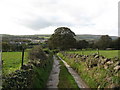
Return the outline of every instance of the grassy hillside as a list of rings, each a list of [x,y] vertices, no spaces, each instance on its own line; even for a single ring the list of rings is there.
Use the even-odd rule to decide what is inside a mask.
[[[2,34],[3,40],[6,39],[13,40],[11,39],[20,38],[27,38],[34,39],[45,38],[49,39],[48,38],[52,35],[48,34],[43,35],[45,34],[41,35],[43,34],[39,35],[41,34],[37,35],[12,35]],[[87,40],[97,40],[102,36],[100,35],[94,35],[84,34],[80,34],[82,35],[77,35],[74,37],[78,40],[84,40],[82,39]],[[113,40],[118,38],[116,37],[118,36],[111,36],[111,37]]]
[[[1,35],[2,35],[2,39],[5,40],[10,40],[21,39],[25,39],[23,38],[27,39],[25,38],[34,39],[47,38],[51,37],[49,36],[51,35],[11,35],[5,34],[0,34]]]
[[[103,35],[92,35],[87,34],[83,35],[76,35],[75,39],[76,38],[78,40],[97,40]],[[117,36],[110,36],[113,40],[118,38],[117,37]]]

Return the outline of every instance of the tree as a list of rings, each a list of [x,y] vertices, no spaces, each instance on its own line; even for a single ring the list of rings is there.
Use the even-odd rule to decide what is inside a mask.
[[[10,51],[10,46],[8,42],[2,42],[2,50],[3,52]]]
[[[105,49],[110,47],[112,40],[112,38],[110,36],[106,35],[102,35],[99,40],[95,43],[95,46],[100,49]]]
[[[79,49],[87,48],[89,44],[86,40],[79,40],[81,41],[77,41],[76,44],[76,48]]]
[[[115,49],[120,50],[120,37],[116,38],[118,39],[112,41],[111,46],[111,47]]]
[[[74,47],[76,40],[74,37],[75,35],[76,34],[69,29],[70,28],[65,27],[61,27],[57,28],[54,32],[54,35],[53,33],[48,41],[49,47],[53,49],[57,49],[64,50],[69,49]]]

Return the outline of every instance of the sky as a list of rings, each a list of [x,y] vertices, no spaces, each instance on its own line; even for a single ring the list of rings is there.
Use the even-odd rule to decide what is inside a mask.
[[[59,27],[67,27],[71,29],[76,34],[86,34],[105,35],[118,36],[118,4],[119,0],[0,0],[0,34],[22,35],[44,34],[53,34],[55,29]]]

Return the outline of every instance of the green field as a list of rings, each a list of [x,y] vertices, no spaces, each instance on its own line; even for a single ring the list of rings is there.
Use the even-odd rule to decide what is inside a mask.
[[[8,74],[18,69],[20,69],[22,57],[22,52],[2,52],[3,68],[3,74]],[[28,60],[28,54],[29,53],[25,52],[24,58],[24,62],[25,64]]]
[[[119,51],[120,53],[120,50],[99,50],[99,54],[108,58],[119,57],[120,59]],[[76,51],[67,51],[67,53],[75,53],[85,55],[90,55],[91,54],[98,53],[98,51],[96,50],[84,50],[80,51],[82,50],[78,50]]]

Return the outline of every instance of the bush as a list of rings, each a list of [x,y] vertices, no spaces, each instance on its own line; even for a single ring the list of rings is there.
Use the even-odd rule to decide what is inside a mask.
[[[2,90],[12,90],[13,89],[14,90],[28,88],[33,88],[31,87],[33,83],[30,81],[33,81],[33,77],[32,79],[34,71],[31,69],[32,70],[29,69],[27,70],[16,70],[15,72],[3,77],[2,82]]]
[[[61,50],[57,49],[53,49],[52,51],[54,54],[59,52]]]
[[[43,50],[46,54],[50,54],[50,50],[47,48],[43,49]]]
[[[32,60],[38,60],[38,59],[42,60],[46,60],[47,58],[46,54],[44,52],[41,47],[42,46],[35,46],[29,53],[29,59]]]

